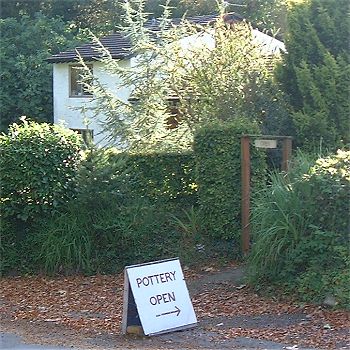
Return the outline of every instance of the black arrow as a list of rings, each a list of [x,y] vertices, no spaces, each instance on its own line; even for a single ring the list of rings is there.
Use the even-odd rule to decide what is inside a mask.
[[[176,305],[175,308],[177,310],[167,312],[160,314],[156,315],[156,317],[159,317],[167,315],[176,313],[176,316],[180,316],[179,315],[181,311]]]

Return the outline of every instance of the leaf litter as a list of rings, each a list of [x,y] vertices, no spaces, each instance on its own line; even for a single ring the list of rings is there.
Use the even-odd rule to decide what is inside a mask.
[[[191,293],[192,302],[200,325],[207,331],[213,333],[218,341],[246,337],[290,344],[295,348],[299,346],[327,349],[350,349],[350,313],[345,310],[334,310],[315,305],[304,304],[302,306],[292,301],[280,301],[260,296],[243,284],[234,285],[230,281],[213,284],[205,284],[206,274],[220,274],[219,270],[215,268],[199,271],[184,268],[187,283],[203,279],[202,289]],[[44,323],[61,327],[93,337],[101,334],[116,335],[121,333],[123,298],[123,273],[116,275],[76,276],[54,278],[35,276],[0,278],[0,321],[14,323],[19,322]]]

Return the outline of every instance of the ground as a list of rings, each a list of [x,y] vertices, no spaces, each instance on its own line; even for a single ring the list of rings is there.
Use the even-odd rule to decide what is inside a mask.
[[[122,315],[123,285],[123,274],[112,276],[101,275],[86,277],[81,276],[52,278],[44,277],[22,277],[2,278],[0,286],[0,331],[18,334],[27,342],[71,346],[87,349],[153,349],[327,349],[350,349],[350,315],[348,311],[327,309],[322,306],[302,304],[291,301],[282,301],[257,295],[254,291],[244,284],[244,268],[233,263],[225,268],[205,267],[197,271],[183,267],[195,311],[199,322],[198,327],[185,331],[175,332],[153,337],[123,336],[120,331]]]

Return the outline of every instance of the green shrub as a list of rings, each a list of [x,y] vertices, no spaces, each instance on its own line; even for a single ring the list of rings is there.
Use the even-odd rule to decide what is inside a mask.
[[[128,170],[126,181],[131,184],[130,190],[134,198],[142,197],[154,201],[172,202],[185,204],[189,206],[196,201],[195,167],[194,162],[194,157],[192,153],[149,153],[147,154],[132,154],[127,156],[126,162]]]
[[[169,216],[167,211],[162,207],[157,206],[144,199],[130,201],[126,207],[110,201],[109,206],[101,206],[92,211],[77,200],[70,202],[67,206],[65,212],[58,213],[49,220],[45,222],[37,229],[32,238],[37,247],[33,253],[35,257],[35,264],[42,267],[43,272],[50,274],[63,273],[113,273],[121,270],[127,265],[176,256],[183,253],[179,248],[180,236],[169,224]]]
[[[0,224],[0,276],[2,276],[4,272],[8,272],[16,269],[20,264],[20,257],[18,243],[19,239],[18,238],[15,230],[13,226],[8,220],[1,219]]]
[[[51,274],[61,272],[67,273],[78,272],[88,273],[103,272],[114,272],[121,269],[126,265],[173,256],[184,256],[191,247],[186,247],[181,235],[172,224],[170,216],[189,204],[195,193],[191,171],[192,167],[190,155],[172,154],[131,155],[121,154],[112,149],[88,150],[78,169],[76,198],[40,226],[34,234],[38,249],[34,254],[37,265],[43,266],[44,271]]]
[[[79,149],[80,144],[79,137],[73,132],[56,125],[40,124],[23,120],[22,125],[12,124],[7,135],[0,135],[0,172],[1,214],[5,217],[26,221],[37,219],[42,215],[46,215],[59,207],[75,196],[75,177],[80,156]]]
[[[84,272],[89,273],[93,272],[92,261],[92,247],[93,239],[91,233],[90,220],[87,220],[90,214],[84,207],[80,207],[78,211],[74,205],[69,204],[64,212],[57,213],[48,220],[42,221],[41,224],[32,235],[32,248],[36,263],[46,273],[51,274],[59,272],[72,273]]]
[[[274,174],[270,187],[263,191],[260,198],[255,202],[253,213],[253,249],[249,260],[250,270],[250,281],[257,286],[264,286],[268,284],[275,284],[297,292],[301,299],[316,301],[321,301],[328,295],[334,295],[340,304],[350,306],[349,273],[350,264],[349,253],[349,222],[348,215],[350,207],[348,198],[350,187],[350,151],[339,151],[336,155],[319,159],[305,170],[305,161],[298,165],[287,178]]]
[[[201,128],[195,138],[194,147],[196,163],[199,204],[202,212],[205,225],[209,235],[216,238],[231,239],[236,239],[236,246],[239,246],[239,240],[241,225],[241,152],[240,136],[243,134],[258,134],[258,127],[253,123],[246,119],[241,119],[225,125],[216,124]],[[264,153],[252,148],[251,153],[252,174],[251,181],[253,191],[255,191],[263,185],[265,177],[266,165],[264,158]]]

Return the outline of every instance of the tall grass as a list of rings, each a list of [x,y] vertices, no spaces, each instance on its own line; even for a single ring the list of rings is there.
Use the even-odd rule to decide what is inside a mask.
[[[80,207],[78,211],[74,205],[70,205],[67,211],[58,215],[51,220],[45,221],[39,228],[35,238],[37,244],[41,246],[37,260],[44,265],[42,267],[46,273],[51,274],[58,272],[74,273],[83,271],[87,273],[92,271],[92,247],[93,241],[91,233],[91,223],[88,218],[88,213],[81,213],[84,208]]]
[[[307,208],[307,201],[303,201],[302,197],[307,198],[309,194],[310,188],[303,185],[301,180],[303,175],[307,172],[312,163],[311,159],[303,155],[299,154],[292,165],[289,174],[275,172],[271,174],[270,182],[270,186],[260,192],[253,203],[252,216],[252,237],[253,241],[252,252],[249,258],[249,275],[252,282],[257,283],[261,280],[268,279],[273,279],[280,274],[284,267],[284,262],[285,258],[295,247],[301,236],[306,230],[309,225],[309,218],[305,213],[313,211],[313,208]]]
[[[272,174],[271,179],[271,185],[262,192],[254,204],[252,225],[253,231],[253,245],[251,254],[249,258],[249,274],[250,282],[257,287],[277,287],[279,292],[288,291],[298,296],[301,300],[317,302],[322,302],[326,296],[332,295],[340,305],[350,308],[350,267],[348,217],[350,206],[349,198],[350,182],[350,151],[338,151],[337,153],[313,162],[303,156],[299,155],[289,174]]]

